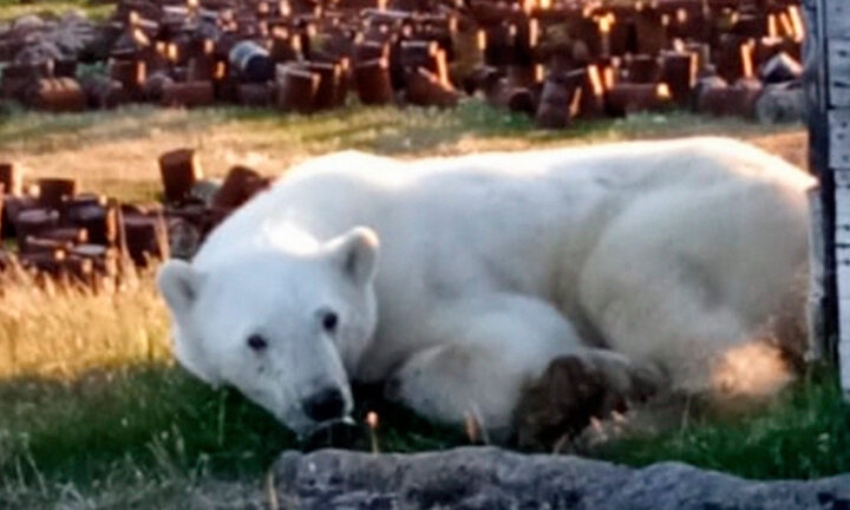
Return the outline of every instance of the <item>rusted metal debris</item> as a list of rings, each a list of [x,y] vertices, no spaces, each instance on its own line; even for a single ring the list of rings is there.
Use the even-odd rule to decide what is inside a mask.
[[[12,262],[37,274],[97,287],[105,280],[120,277],[122,269],[130,266],[145,267],[155,261],[170,257],[191,258],[213,228],[236,209],[270,185],[271,179],[244,165],[233,166],[222,181],[205,178],[195,151],[189,147],[164,152],[158,159],[163,187],[163,202],[148,205],[122,204],[105,196],[80,191],[76,179],[46,178],[25,181],[24,170],[13,162],[0,162],[0,188],[2,195],[0,202],[0,233],[6,249],[0,249],[0,270],[12,267]]]
[[[340,0],[332,3],[309,0],[186,0],[120,0],[110,21],[98,24],[71,15],[51,23],[31,16],[0,28],[1,97],[16,99],[32,107],[57,112],[111,107],[130,102],[155,102],[165,106],[196,107],[226,102],[308,114],[342,106],[353,96],[367,105],[404,104],[450,107],[470,93],[485,96],[490,103],[534,116],[541,127],[562,128],[578,119],[679,107],[715,115],[753,115],[763,79],[771,84],[798,79],[803,28],[797,0],[671,0],[594,2],[557,0]],[[107,72],[94,76],[80,72],[79,67],[99,61]]]

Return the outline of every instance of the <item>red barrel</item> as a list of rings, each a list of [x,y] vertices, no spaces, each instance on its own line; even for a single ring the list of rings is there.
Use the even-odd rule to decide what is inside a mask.
[[[115,208],[109,206],[106,198],[100,195],[88,194],[66,198],[63,204],[62,214],[65,224],[85,229],[88,234],[89,242],[104,245],[113,245],[116,240],[117,224]]]
[[[159,101],[165,106],[191,108],[212,105],[215,101],[215,95],[213,85],[211,81],[195,81],[191,82],[167,82],[163,83],[161,100]]]
[[[155,260],[162,260],[168,256],[167,233],[160,217],[138,214],[124,213],[121,224],[124,232],[124,238],[128,256],[139,266],[145,267]]]
[[[203,178],[203,173],[198,156],[194,149],[186,148],[181,148],[162,154],[159,159],[159,164],[166,202],[180,202],[189,198],[191,190],[197,181]]]
[[[64,201],[68,197],[72,197],[76,194],[77,188],[77,181],[74,179],[60,178],[42,178],[37,181],[39,192],[38,200],[41,206],[47,208],[59,211],[61,209]]]
[[[383,105],[393,102],[394,96],[390,79],[388,64],[387,59],[383,59],[372,60],[356,64],[354,73],[356,86],[358,95],[362,103],[368,105]]]
[[[8,195],[19,195],[22,193],[23,181],[23,176],[20,167],[11,162],[0,162],[0,184],[2,184],[4,193]]]
[[[278,79],[277,106],[284,110],[304,113],[308,113],[314,110],[314,103],[319,86],[320,76],[307,70],[298,68],[292,65],[288,65],[282,70]]]

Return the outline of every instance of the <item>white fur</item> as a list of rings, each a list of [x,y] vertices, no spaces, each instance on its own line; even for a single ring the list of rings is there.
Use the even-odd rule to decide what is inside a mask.
[[[407,162],[348,151],[315,158],[294,169],[215,230],[190,266],[171,261],[162,268],[159,283],[174,315],[176,355],[186,367],[207,381],[232,383],[298,432],[308,432],[314,424],[301,413],[299,401],[319,384],[339,384],[350,401],[347,381],[392,382],[392,394],[429,418],[458,422],[472,410],[493,430],[508,427],[523,384],[540,375],[552,358],[565,354],[591,355],[603,344],[639,364],[655,366],[669,376],[672,387],[698,391],[710,385],[710,365],[730,347],[748,342],[794,290],[794,278],[807,270],[807,217],[805,191],[814,181],[796,167],[753,147],[730,139],[696,138],[514,153],[491,153]],[[340,237],[357,227],[364,271],[356,283],[339,268]],[[314,315],[324,307],[339,311],[341,328],[336,336],[320,333]],[[260,359],[244,345],[251,331],[264,331],[273,345]],[[181,270],[199,283],[181,295]]]

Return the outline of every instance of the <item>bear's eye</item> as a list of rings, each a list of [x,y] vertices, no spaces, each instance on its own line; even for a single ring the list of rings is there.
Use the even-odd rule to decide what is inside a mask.
[[[249,336],[247,340],[247,345],[253,350],[259,352],[265,350],[268,346],[268,341],[262,336],[258,334],[254,334]]]
[[[337,329],[339,318],[338,320],[338,316],[335,312],[330,311],[323,313],[321,320],[323,329],[328,333],[334,333]]]

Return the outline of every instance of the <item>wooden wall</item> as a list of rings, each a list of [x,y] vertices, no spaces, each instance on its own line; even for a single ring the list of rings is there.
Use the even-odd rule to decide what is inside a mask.
[[[808,29],[804,58],[809,106],[810,168],[819,175],[821,183],[821,204],[823,209],[824,277],[824,322],[825,354],[838,361],[841,369],[841,381],[846,395],[850,396],[850,0],[802,0]]]

